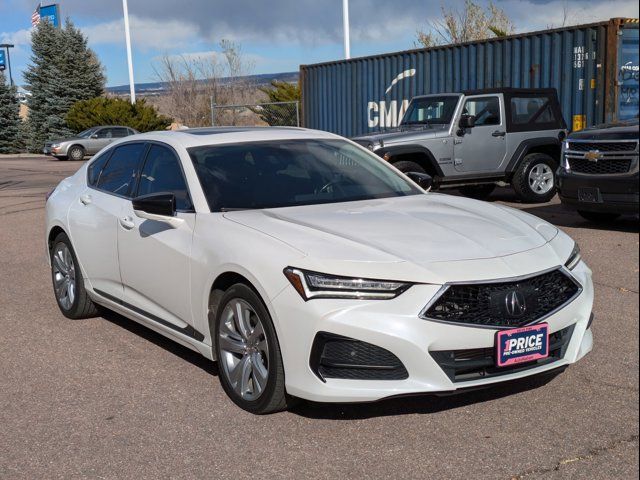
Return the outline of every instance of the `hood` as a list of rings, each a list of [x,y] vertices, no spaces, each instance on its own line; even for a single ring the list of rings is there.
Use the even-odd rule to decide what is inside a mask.
[[[638,139],[639,131],[639,127],[638,118],[631,120],[598,125],[576,132],[571,133],[568,138],[570,140],[611,140]]]
[[[423,140],[429,138],[444,136],[448,134],[449,125],[435,125],[431,127],[423,125],[417,125],[409,126],[407,125],[377,133],[356,137],[351,140],[366,146],[370,142],[376,143],[377,142],[381,143],[385,146],[399,142],[405,143],[414,140]]]
[[[511,255],[540,247],[554,238],[558,232],[556,228],[544,221],[508,208],[469,199],[440,194],[420,194],[412,196],[366,201],[260,210],[252,210],[224,213],[225,218],[262,232],[280,240],[318,261],[375,262],[410,262],[423,267],[435,262],[486,259]]]

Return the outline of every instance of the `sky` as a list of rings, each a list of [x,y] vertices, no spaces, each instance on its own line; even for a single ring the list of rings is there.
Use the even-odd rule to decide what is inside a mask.
[[[342,0],[129,0],[135,79],[137,83],[158,81],[153,67],[163,55],[201,54],[219,51],[219,40],[227,39],[240,43],[245,56],[254,65],[253,74],[297,71],[300,65],[335,60],[343,57]],[[465,0],[350,0],[351,36],[351,57],[413,49],[417,31],[441,16],[441,4],[446,4],[448,8],[459,8]],[[108,86],[128,84],[128,78],[122,4],[122,0],[59,0],[63,17],[70,17],[88,36],[89,43],[105,67]],[[581,24],[605,20],[614,17],[639,17],[638,0],[495,0],[495,4],[506,11],[515,23],[517,33],[561,26],[566,12],[569,24]],[[30,18],[38,0],[0,0],[0,43],[13,43],[11,58],[15,83],[23,84],[22,73],[28,64],[30,55]]]

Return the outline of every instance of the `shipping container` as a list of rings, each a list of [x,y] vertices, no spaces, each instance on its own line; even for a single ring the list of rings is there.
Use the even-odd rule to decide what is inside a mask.
[[[329,131],[349,137],[397,126],[412,97],[418,95],[500,87],[532,88],[556,88],[567,125],[575,131],[602,122],[638,116],[638,19],[616,19],[597,23],[516,35],[473,42],[301,66],[302,122],[305,127]]]

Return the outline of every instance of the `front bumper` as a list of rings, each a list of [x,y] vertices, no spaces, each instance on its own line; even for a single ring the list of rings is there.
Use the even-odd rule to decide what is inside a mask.
[[[573,326],[571,336],[562,357],[550,363],[497,376],[469,381],[454,381],[445,372],[430,353],[436,351],[494,348],[496,330],[433,322],[419,318],[419,312],[438,290],[438,285],[415,285],[395,299],[383,301],[358,301],[323,299],[304,302],[292,287],[287,288],[272,300],[285,370],[286,387],[289,394],[313,401],[326,402],[359,402],[374,401],[389,397],[425,393],[439,393],[481,387],[554,370],[574,363],[586,355],[592,348],[593,338],[589,327],[593,300],[593,288],[590,269],[581,262],[572,273],[583,289],[580,295],[559,311],[544,320],[550,325],[550,334]],[[321,378],[312,370],[310,359],[314,340],[321,331],[365,342],[387,350],[401,361],[408,374],[403,380],[381,380]]]
[[[622,175],[590,175],[570,173],[561,168],[558,172],[558,190],[561,201],[564,205],[575,209],[596,212],[637,214],[639,210],[639,173]],[[583,188],[598,189],[599,197],[596,202],[587,202],[579,199],[579,191]]]

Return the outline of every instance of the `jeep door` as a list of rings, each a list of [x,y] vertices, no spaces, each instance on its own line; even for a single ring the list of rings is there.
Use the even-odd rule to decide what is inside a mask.
[[[475,115],[475,126],[457,132],[454,142],[454,164],[456,171],[463,173],[492,173],[500,170],[507,152],[505,109],[503,95],[479,95],[466,98],[460,116],[467,115]]]

